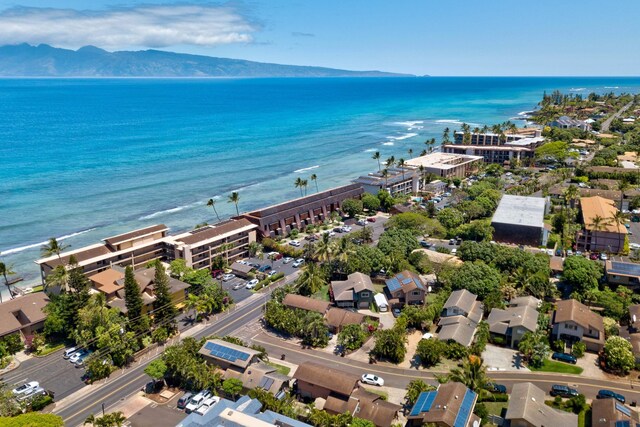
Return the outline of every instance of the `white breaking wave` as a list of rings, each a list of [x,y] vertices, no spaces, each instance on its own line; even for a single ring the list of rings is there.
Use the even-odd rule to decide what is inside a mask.
[[[458,120],[454,119],[442,119],[440,120],[436,120],[436,123],[455,124],[462,124],[462,122]]]
[[[586,88],[572,88],[568,90],[571,92],[578,92],[586,90]]]
[[[518,113],[518,116],[526,116],[531,114],[535,112],[533,111],[523,111]]]
[[[619,89],[619,86],[606,86],[603,88],[608,89]]]
[[[294,173],[300,173],[315,169],[320,167],[319,165],[315,165],[310,167],[304,168],[302,168],[294,171]]]
[[[47,241],[37,243],[28,245],[20,247],[9,249],[1,252],[2,255],[15,254],[27,250],[40,247],[49,243]],[[73,233],[56,238],[57,241],[61,241],[73,237],[90,232],[97,228],[91,228],[89,229],[78,232]]]
[[[373,148],[369,149],[363,151],[365,152],[376,152],[377,150],[376,148]]]
[[[382,143],[382,145],[387,146],[393,146],[394,144],[394,142],[388,141],[390,142],[386,142]]]
[[[423,120],[419,120],[417,121],[413,121],[395,122],[392,124],[396,125],[401,126],[413,127],[420,124],[423,124],[424,122]]]
[[[418,135],[417,133],[408,133],[401,136],[387,136],[386,138],[393,141],[398,141],[414,137]]]
[[[201,201],[194,203],[190,204],[176,207],[169,209],[156,212],[146,215],[139,217],[138,220],[146,220],[173,213],[177,212],[194,207],[205,203]],[[217,196],[213,199],[218,198]]]

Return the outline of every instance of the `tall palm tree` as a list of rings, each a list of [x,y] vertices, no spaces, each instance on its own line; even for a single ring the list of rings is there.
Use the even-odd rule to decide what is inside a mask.
[[[12,270],[12,266],[7,266],[4,262],[0,262],[0,275],[2,275],[4,279],[5,283],[6,286],[9,292],[10,299],[13,299],[13,296],[11,290],[10,284],[8,278],[9,275],[12,275],[17,274]],[[0,302],[2,302],[1,294],[2,294],[0,291]]]
[[[300,189],[301,197],[303,196],[303,181],[301,177],[298,177],[294,182],[294,187]]]
[[[234,245],[231,243],[226,242],[228,243],[224,243],[219,246],[219,251],[224,253],[225,255],[226,263],[228,267],[229,265],[229,251],[234,248]]]
[[[335,248],[337,261],[344,266],[348,262],[349,258],[355,253],[355,249],[353,244],[348,237],[342,237],[338,242]]]
[[[48,257],[53,255],[57,255],[59,260],[61,260],[61,253],[65,250],[71,246],[69,245],[65,245],[58,242],[56,238],[53,237],[49,239],[48,243],[41,247],[41,253],[43,257]]]
[[[618,253],[621,253],[623,250],[621,239],[623,234],[619,230],[625,230],[625,226],[626,218],[625,214],[621,210],[617,210],[610,219],[611,223],[617,226],[618,236]]]
[[[191,310],[194,310],[194,315],[193,317],[194,321],[197,321],[198,315],[199,299],[198,295],[191,293],[187,296],[187,297],[184,302],[185,310],[187,312]]]
[[[420,180],[421,184],[420,187],[423,192],[425,187],[426,186],[425,179],[425,169],[424,165],[420,164],[418,170],[419,168],[420,176]]]
[[[239,210],[238,205],[240,198],[238,192],[232,192],[230,196],[228,198],[228,203],[234,203],[236,208],[237,216],[239,216]]]
[[[207,207],[212,207],[216,216],[218,221],[220,221],[220,218],[218,214],[215,206],[216,202],[212,197],[211,199],[209,199],[207,203]]]
[[[305,197],[307,195],[307,191],[308,181],[307,179],[303,179],[301,185],[303,189],[304,187],[304,193]]]
[[[405,165],[406,163],[404,159],[402,158],[400,158],[397,163],[398,167],[402,168],[401,169],[402,175],[403,182],[405,178]]]
[[[326,283],[326,279],[323,271],[317,264],[310,262],[304,268],[298,280],[299,289],[301,294],[307,296],[312,295],[319,291]]]
[[[317,176],[315,173],[311,175],[310,178],[315,184],[316,188],[316,192],[319,192],[317,180]]]
[[[389,172],[387,168],[384,168],[381,173],[383,178],[384,178],[385,182],[385,190],[388,191],[388,184],[387,179],[388,181]]]
[[[372,159],[377,160],[379,169],[379,172],[381,169],[381,162],[380,164],[381,155],[379,151],[377,151],[372,155]]]
[[[91,414],[91,415],[87,417],[83,423],[83,425],[90,424],[93,426],[95,426],[95,424],[98,419],[94,414]]]
[[[332,243],[330,239],[329,233],[323,233],[321,239],[316,243],[314,255],[317,260],[321,262],[330,262],[332,255],[333,251],[333,247]]]
[[[390,156],[386,161],[386,168],[393,167],[395,164],[395,158],[394,156]]]
[[[572,210],[575,206],[575,202],[578,198],[580,193],[579,192],[578,187],[575,185],[571,185],[564,191],[564,195],[565,203],[569,203]]]
[[[442,144],[449,144],[450,142],[450,129],[447,127],[446,127],[443,132],[442,140]]]
[[[424,149],[420,152],[420,156],[424,156],[427,155],[427,151],[428,150]]]
[[[509,123],[508,130],[511,134],[517,134],[518,132],[518,128],[516,124],[511,122],[506,122]]]
[[[593,234],[593,246],[597,247],[597,232],[604,230],[609,223],[609,219],[606,219],[599,215],[595,215],[591,220],[591,226]],[[593,251],[594,249],[590,249]]]
[[[413,159],[413,149],[411,148],[408,149],[408,154],[411,160],[412,157]]]
[[[486,134],[489,130],[489,128],[486,124],[482,127],[481,132],[481,133]]]
[[[467,386],[469,389],[478,393],[482,392],[490,381],[486,374],[486,370],[482,363],[482,358],[471,354],[463,363],[461,368],[457,368],[451,369],[447,377],[448,381],[459,382]]]

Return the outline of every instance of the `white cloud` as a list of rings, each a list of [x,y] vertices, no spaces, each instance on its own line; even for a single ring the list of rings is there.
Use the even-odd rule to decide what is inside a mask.
[[[216,45],[252,41],[252,33],[258,29],[232,8],[227,6],[176,4],[174,5],[150,5],[131,7],[114,8],[98,11],[48,8],[16,7],[0,12],[0,44],[29,43],[34,44],[45,43],[60,47],[75,48],[87,45],[94,45],[104,48],[152,47],[157,48],[179,45],[215,46]]]

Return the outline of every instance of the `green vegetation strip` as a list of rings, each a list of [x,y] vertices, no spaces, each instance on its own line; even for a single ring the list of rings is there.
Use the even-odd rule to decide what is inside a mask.
[[[62,343],[51,346],[48,344],[43,348],[36,353],[35,356],[38,357],[43,357],[49,354],[61,349],[65,347],[65,343]]]
[[[271,362],[266,362],[266,364],[276,369],[278,373],[285,375],[289,375],[291,368],[286,366]]]
[[[583,372],[583,368],[573,365],[561,362],[559,362],[547,359],[544,362],[542,366],[538,368],[534,367],[530,367],[531,371],[548,372],[561,373],[578,375]]]

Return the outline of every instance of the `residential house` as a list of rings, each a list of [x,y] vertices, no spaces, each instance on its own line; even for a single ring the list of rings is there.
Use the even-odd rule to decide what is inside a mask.
[[[456,382],[448,382],[450,383],[441,384],[436,391],[422,392],[418,397],[407,418],[408,420],[407,426],[421,426],[426,424],[433,425],[440,427],[474,427],[480,425],[480,420],[478,416],[473,413],[478,397],[476,393],[466,387],[464,384]]]
[[[369,317],[359,313],[340,308],[332,307],[328,302],[315,299],[294,294],[287,294],[282,302],[285,307],[315,312],[322,315],[326,324],[333,333],[339,333],[344,326],[351,324],[363,324]]]
[[[358,375],[311,362],[302,362],[293,375],[296,380],[296,392],[304,398],[315,399],[324,399],[325,403],[321,408],[332,414],[339,414],[347,411],[357,417],[369,420],[379,427],[385,427],[391,425],[401,407],[383,400],[377,395],[359,387],[359,379]]]
[[[629,310],[629,323],[627,328],[620,328],[620,336],[628,340],[631,344],[636,363],[640,363],[640,304],[629,305],[628,312]]]
[[[620,261],[615,261],[607,260],[605,263],[605,277],[608,283],[614,285],[621,285],[636,288],[640,285],[640,265],[638,264]]]
[[[114,266],[114,267],[91,276],[89,278],[92,283],[95,290],[104,294],[106,298],[107,303],[110,307],[117,308],[125,315],[127,310],[124,298],[124,284],[125,278],[124,270],[120,267]],[[155,267],[134,271],[136,281],[139,287],[143,302],[143,312],[147,313],[153,310],[153,303],[156,299],[154,286],[155,274]],[[186,298],[190,285],[174,278],[169,277],[169,292],[171,299],[175,306],[180,306]]]
[[[328,310],[331,305],[329,302],[311,298],[296,294],[286,294],[282,302],[285,307],[303,310],[316,312],[324,315]]]
[[[551,126],[563,129],[571,129],[576,128],[585,131],[590,130],[591,126],[584,121],[576,119],[571,118],[565,115],[563,115],[550,123]]]
[[[406,304],[423,304],[427,290],[427,288],[418,275],[406,270],[395,275],[391,278],[386,280],[386,288],[391,306],[402,306]]]
[[[615,399],[593,399],[591,406],[591,423],[592,427],[625,427],[638,426],[640,423],[640,415],[636,409],[619,402]]]
[[[194,412],[185,417],[176,427],[199,427],[222,426],[247,427],[269,427],[273,426],[284,427],[312,427],[308,424],[291,418],[269,410],[260,413],[263,404],[257,399],[252,399],[248,396],[242,396],[236,402],[223,398],[202,416]]]
[[[578,231],[576,239],[576,246],[578,250],[587,251],[596,251],[612,253],[620,253],[624,248],[624,244],[627,233],[625,225],[613,223],[613,219],[619,210],[615,207],[615,202],[598,196],[579,199],[582,215],[583,229]]]
[[[518,383],[513,386],[507,409],[505,419],[509,422],[511,427],[577,427],[578,423],[578,416],[572,413],[556,409],[546,405],[545,401],[547,397],[545,392],[531,383]]]
[[[43,292],[36,292],[17,297],[0,303],[0,338],[11,334],[18,333],[23,337],[31,336],[36,332],[42,329],[47,316],[43,308],[48,304],[49,300],[48,296]]]
[[[438,325],[437,333],[440,340],[445,341],[452,340],[467,347],[472,343],[478,323],[481,321],[483,314],[483,306],[481,302],[477,300],[477,296],[466,290],[467,289],[463,289],[452,292],[444,305]]]
[[[223,377],[226,379],[233,378],[239,379],[243,383],[243,387],[247,389],[260,388],[273,394],[280,392],[285,385],[287,385],[290,378],[277,372],[275,368],[261,361],[259,357],[260,352],[249,348],[217,339],[210,339],[200,348],[199,352],[204,358],[207,363],[217,366],[224,371]]]
[[[604,347],[604,331],[603,318],[599,315],[590,310],[587,306],[573,299],[559,301],[556,305],[556,309],[553,314],[552,321],[553,328],[552,335],[555,339],[564,341],[570,344],[580,341],[584,342],[588,351],[599,352]]]
[[[329,293],[331,298],[338,307],[353,307],[357,308],[368,309],[374,300],[375,289],[369,276],[359,272],[356,272],[349,275],[346,281],[332,281],[329,288]]]
[[[487,321],[491,335],[494,336],[502,337],[507,345],[513,348],[517,348],[520,341],[526,332],[535,332],[539,315],[537,308],[539,301],[531,296],[532,299],[530,304],[523,303],[519,305],[509,306],[505,309],[493,308],[488,316]]]
[[[564,260],[562,257],[558,256],[551,256],[549,260],[549,265],[552,275],[556,275],[561,274],[563,273],[564,265]]]

